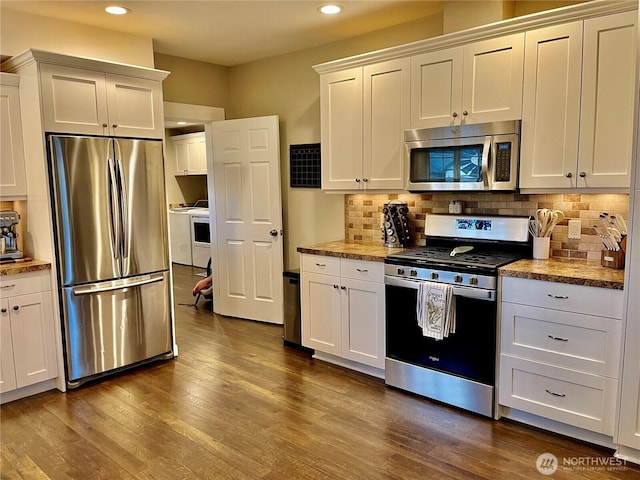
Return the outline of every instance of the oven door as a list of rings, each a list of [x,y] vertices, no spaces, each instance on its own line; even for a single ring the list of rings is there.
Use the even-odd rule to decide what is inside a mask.
[[[201,216],[191,215],[192,229],[192,242],[199,245],[208,246],[210,245],[210,231],[209,216]]]
[[[454,296],[456,315],[456,332],[441,340],[425,337],[417,323],[417,294],[419,282],[396,277],[385,276],[386,322],[386,357],[397,361],[435,370],[492,386],[495,385],[496,332],[497,315],[495,291],[478,288],[454,287]]]

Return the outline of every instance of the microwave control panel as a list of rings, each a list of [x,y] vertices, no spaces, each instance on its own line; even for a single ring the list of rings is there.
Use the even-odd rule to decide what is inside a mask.
[[[511,166],[512,146],[511,142],[500,142],[496,144],[496,160],[495,175],[494,182],[509,182],[511,179]]]

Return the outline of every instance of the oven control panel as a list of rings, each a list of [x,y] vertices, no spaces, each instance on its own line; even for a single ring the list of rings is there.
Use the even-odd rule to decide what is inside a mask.
[[[413,280],[431,281],[450,284],[491,290],[495,290],[497,285],[497,277],[488,275],[473,274],[417,267],[401,266],[390,264],[385,264],[384,267],[386,276],[405,278]]]

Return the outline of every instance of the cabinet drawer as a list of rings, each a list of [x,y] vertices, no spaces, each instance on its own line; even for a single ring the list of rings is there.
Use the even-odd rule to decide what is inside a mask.
[[[304,254],[302,257],[302,271],[306,273],[315,273],[339,276],[340,274],[340,258],[327,256]]]
[[[537,363],[501,354],[499,394],[499,404],[514,408],[553,420],[607,435],[613,435],[616,400],[617,380]]]
[[[51,281],[50,270],[33,272],[4,276],[0,276],[0,297],[3,298],[34,293],[51,290]]]
[[[357,260],[347,259],[342,259],[340,273],[342,277],[347,278],[372,281],[382,283],[384,282],[384,264],[381,262],[377,262]]]
[[[618,378],[619,356],[621,341],[621,321],[606,318],[503,302],[501,318],[501,352],[583,372]]]
[[[619,290],[527,279],[508,277],[502,277],[502,301],[542,307],[618,319],[622,319],[623,303],[623,292]]]

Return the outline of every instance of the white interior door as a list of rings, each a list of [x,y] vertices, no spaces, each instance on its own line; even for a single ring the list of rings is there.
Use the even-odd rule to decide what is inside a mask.
[[[209,201],[213,199],[212,242],[214,297],[214,311],[219,314],[279,324],[283,324],[283,255],[278,116],[217,121],[211,124],[211,132],[213,157],[209,162],[209,174],[213,173],[213,181],[209,178]]]

